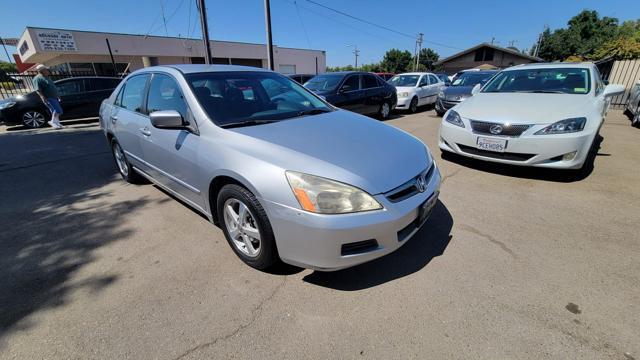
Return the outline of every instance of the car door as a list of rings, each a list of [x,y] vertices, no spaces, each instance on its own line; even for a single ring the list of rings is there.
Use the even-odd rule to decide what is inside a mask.
[[[428,102],[426,102],[430,104],[435,102],[437,97],[437,95],[441,89],[444,85],[444,84],[439,78],[432,74],[428,74],[429,81],[428,92]]]
[[[87,98],[85,91],[84,78],[71,78],[56,82],[56,86],[60,99],[60,103],[62,107],[63,111],[62,119],[70,119],[80,117],[84,115],[84,109],[86,108]]]
[[[109,78],[103,78],[98,77],[94,78],[86,78],[85,82],[87,98],[87,105],[85,111],[88,116],[95,116],[97,115],[101,104],[103,100],[109,97],[120,81],[119,79]]]
[[[360,85],[360,75],[356,74],[352,75],[348,75],[339,88],[336,98],[335,105],[346,110],[359,113],[363,113],[364,109],[364,95]]]
[[[604,90],[605,86],[603,80],[602,82],[601,76],[598,70],[594,68],[594,93],[596,105],[603,119],[604,119],[610,103],[612,97],[604,97]]]
[[[428,75],[425,74],[419,79],[418,84],[416,91],[419,101],[418,99],[418,104],[421,106],[429,103],[430,100],[429,97],[430,92],[429,85],[430,87]]]
[[[148,117],[144,112],[144,107],[145,93],[150,74],[140,74],[129,78],[120,90],[110,114],[109,119],[110,125],[129,162],[136,167],[148,173],[148,167],[143,155],[142,146],[143,135],[142,131],[149,122]]]
[[[362,86],[364,95],[365,95],[363,104],[362,113],[367,114],[377,113],[384,99],[384,89],[378,81],[374,75],[366,74],[362,74],[361,77]]]
[[[150,122],[144,127],[142,146],[145,160],[148,164],[152,177],[187,201],[194,206],[204,209],[204,203],[197,179],[200,179],[200,170],[197,165],[200,137],[196,133],[182,129],[162,129],[153,127]],[[197,127],[182,92],[182,90],[175,79],[171,75],[163,73],[154,73],[150,83],[147,99],[147,110],[150,115],[153,111],[174,110],[181,114],[184,120]]]

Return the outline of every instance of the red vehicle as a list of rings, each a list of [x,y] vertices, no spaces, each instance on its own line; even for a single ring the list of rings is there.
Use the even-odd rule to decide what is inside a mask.
[[[388,73],[382,72],[380,73],[374,73],[384,79],[386,81],[390,79],[391,78],[397,74],[392,73]]]

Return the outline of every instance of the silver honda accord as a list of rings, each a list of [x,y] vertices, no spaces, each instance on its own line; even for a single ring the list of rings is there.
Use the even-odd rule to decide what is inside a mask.
[[[132,183],[150,181],[204,214],[213,222],[220,225],[228,242],[241,260],[256,269],[266,269],[281,261],[297,266],[327,271],[350,267],[385,255],[400,247],[421,228],[436,203],[439,192],[440,174],[427,147],[418,139],[400,130],[364,116],[336,108],[285,76],[266,70],[250,67],[214,65],[176,65],[151,67],[131,73],[100,107],[100,124],[108,140],[119,172],[125,181]]]

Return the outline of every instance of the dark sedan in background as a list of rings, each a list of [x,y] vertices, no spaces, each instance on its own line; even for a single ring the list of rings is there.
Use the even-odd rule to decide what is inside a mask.
[[[387,119],[391,111],[397,104],[397,97],[395,87],[389,84],[377,75],[371,73],[350,71],[351,72],[338,72],[321,74],[316,76],[303,85],[310,90],[323,97],[330,103],[338,107],[354,112],[366,115],[376,115],[382,119]]]
[[[441,117],[448,110],[461,102],[471,96],[471,91],[476,84],[480,84],[482,85],[499,72],[495,70],[490,70],[488,71],[468,71],[456,76],[451,84],[443,89],[438,95],[435,106],[436,113]]]
[[[289,76],[289,77],[300,84],[303,84],[310,80],[312,78],[316,76],[317,75],[311,74],[292,74],[287,76]]]
[[[68,119],[97,116],[102,101],[110,96],[121,80],[120,78],[110,77],[78,77],[55,81],[60,97],[64,113],[61,117],[62,120]],[[8,125],[23,125],[30,128],[40,128],[50,119],[50,112],[35,91],[23,95],[19,95],[8,99],[0,100],[0,121]]]

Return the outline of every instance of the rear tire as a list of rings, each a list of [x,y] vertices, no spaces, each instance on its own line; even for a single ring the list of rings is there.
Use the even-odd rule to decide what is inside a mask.
[[[273,232],[268,218],[264,209],[254,195],[244,187],[234,184],[223,186],[216,199],[216,204],[218,219],[226,239],[234,252],[244,263],[258,270],[267,270],[281,263],[278,253]]]
[[[388,120],[391,112],[391,106],[389,102],[388,101],[384,101],[380,106],[380,107],[378,111],[378,117],[382,120]]]
[[[44,113],[40,110],[32,109],[28,109],[23,112],[20,116],[23,125],[28,128],[33,129],[39,128],[43,127],[46,123],[46,113]]]
[[[111,144],[112,154],[114,158],[115,163],[119,173],[126,182],[133,184],[142,184],[148,182],[145,178],[136,172],[128,161],[124,152],[117,140],[115,138],[111,140]]]
[[[418,110],[418,101],[417,97],[413,97],[410,103],[409,108],[409,112],[412,113],[416,113]]]

